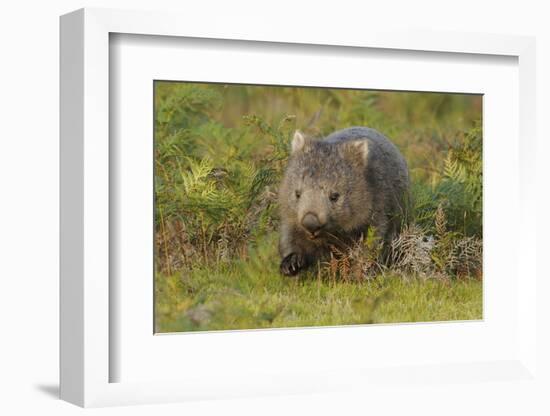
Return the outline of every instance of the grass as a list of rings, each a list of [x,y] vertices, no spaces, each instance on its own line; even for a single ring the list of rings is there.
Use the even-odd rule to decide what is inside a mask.
[[[402,276],[389,273],[359,283],[323,279],[313,270],[300,279],[285,278],[278,273],[278,259],[273,242],[268,239],[252,249],[248,259],[202,266],[191,270],[183,270],[170,275],[156,273],[156,332],[296,327],[357,324],[415,322],[482,319],[482,281],[473,278],[459,279],[414,278],[406,279]]]
[[[155,82],[155,319],[157,332],[215,330],[482,319],[482,158],[481,97],[475,95],[188,83]],[[295,129],[316,137],[353,125],[371,126],[387,135],[402,152],[408,164],[412,182],[414,224],[403,232],[392,248],[396,261],[390,269],[378,267],[375,250],[368,238],[348,253],[341,253],[327,264],[320,264],[296,280],[279,275],[277,191],[288,157],[290,139]]]

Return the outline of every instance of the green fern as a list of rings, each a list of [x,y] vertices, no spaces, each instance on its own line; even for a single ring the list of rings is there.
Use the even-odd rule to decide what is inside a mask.
[[[462,143],[450,149],[444,162],[444,176],[437,189],[438,199],[445,202],[450,227],[467,235],[481,235],[482,205],[482,132],[479,123],[466,134]]]

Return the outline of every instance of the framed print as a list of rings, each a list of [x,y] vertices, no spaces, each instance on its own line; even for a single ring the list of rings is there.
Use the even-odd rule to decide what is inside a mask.
[[[208,28],[192,22],[182,26],[177,15],[86,9],[61,17],[61,397],[82,407],[215,398],[353,390],[384,390],[384,386],[439,383],[535,382],[536,313],[534,255],[525,241],[535,242],[530,180],[533,175],[534,41],[529,38],[467,34],[390,33],[377,31],[345,32],[327,39],[320,27],[308,32],[251,26],[246,36],[234,34],[229,24]],[[508,218],[519,218],[519,227],[502,227]]]

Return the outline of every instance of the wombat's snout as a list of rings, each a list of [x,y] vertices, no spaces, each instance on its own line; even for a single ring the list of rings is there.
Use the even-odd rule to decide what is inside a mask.
[[[321,229],[324,225],[314,213],[308,212],[303,218],[301,222],[303,227],[313,236],[315,237],[316,235]]]

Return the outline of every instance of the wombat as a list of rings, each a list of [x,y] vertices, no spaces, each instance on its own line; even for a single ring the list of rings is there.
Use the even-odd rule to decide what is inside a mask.
[[[280,270],[283,275],[293,276],[329,254],[331,247],[346,247],[366,235],[369,227],[374,227],[375,233],[383,247],[381,252],[385,254],[394,236],[399,233],[403,223],[407,221],[410,184],[407,164],[400,152],[391,141],[375,129],[364,127],[352,127],[332,133],[322,140],[309,139],[296,130],[291,147],[291,153],[279,193],[280,216],[281,220],[279,250],[281,258]]]

